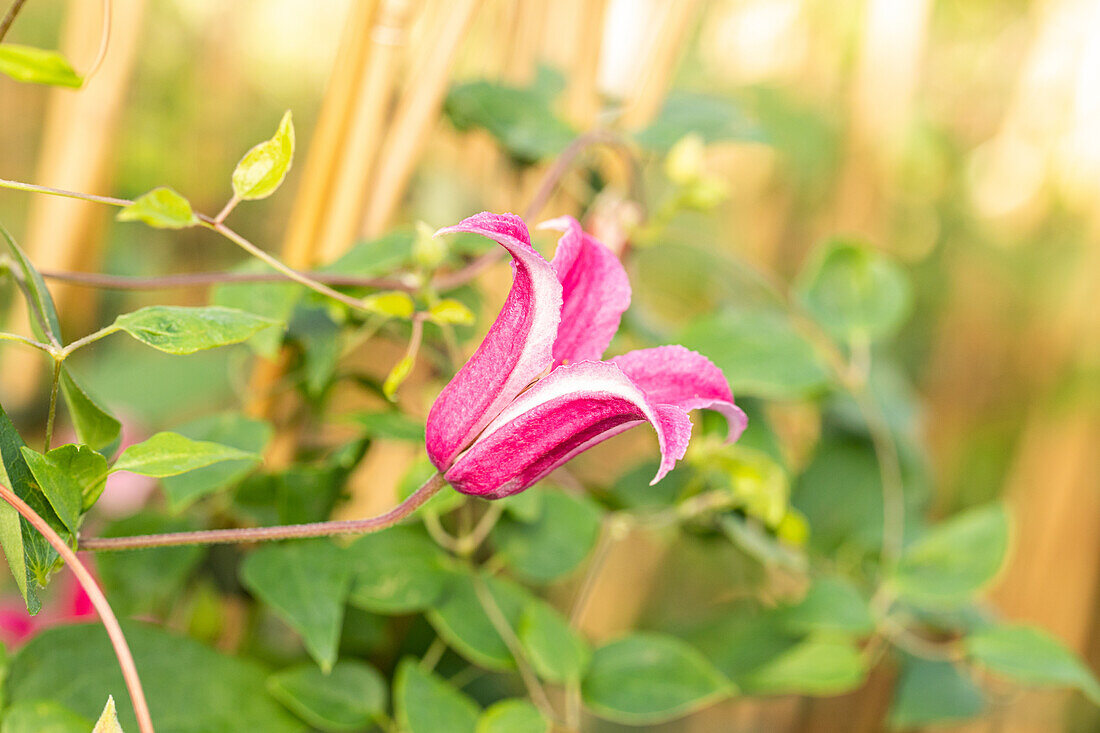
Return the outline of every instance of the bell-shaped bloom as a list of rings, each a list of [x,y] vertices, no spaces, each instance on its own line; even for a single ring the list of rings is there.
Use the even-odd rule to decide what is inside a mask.
[[[466,232],[484,235],[504,247],[512,257],[514,280],[508,298],[482,344],[435,401],[427,419],[426,444],[432,462],[457,491],[486,498],[501,498],[524,490],[579,453],[634,426],[648,422],[656,432],[662,459],[653,483],[660,480],[686,452],[691,431],[688,410],[703,408],[718,410],[728,418],[730,443],[739,437],[747,422],[720,370],[706,358],[679,345],[634,351],[605,361],[601,360],[630,302],[631,290],[625,271],[613,253],[567,216],[542,225],[563,232],[551,263],[533,249],[526,226],[518,216],[481,213],[438,233]]]

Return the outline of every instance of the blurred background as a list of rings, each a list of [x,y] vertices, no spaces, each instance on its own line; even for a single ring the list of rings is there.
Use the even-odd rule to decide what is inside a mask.
[[[357,242],[421,220],[440,227],[479,210],[522,211],[552,159],[576,134],[600,126],[649,131],[653,148],[670,148],[683,117],[701,120],[705,170],[723,183],[710,215],[678,214],[628,259],[636,295],[630,323],[642,333],[676,334],[742,296],[736,281],[721,274],[733,255],[786,281],[794,277],[814,245],[836,234],[864,239],[903,262],[914,283],[912,312],[885,359],[913,388],[901,397],[928,489],[920,510],[935,518],[1005,496],[1015,518],[1012,556],[991,597],[1005,617],[1041,624],[1100,666],[1100,3],[1095,0],[482,0],[114,0],[111,37],[104,65],[80,92],[0,81],[0,177],[129,198],[162,184],[184,193],[198,211],[216,213],[230,194],[228,177],[241,153],[270,134],[285,109],[292,109],[299,137],[295,165],[279,194],[236,211],[233,226],[298,268],[332,261]],[[94,204],[2,191],[0,218],[40,268],[136,275],[229,269],[244,260],[237,250],[207,231],[168,232],[114,222],[112,210]],[[254,366],[246,350],[225,350],[177,360],[111,340],[80,356],[78,370],[137,436],[246,401],[253,412],[277,416],[282,406],[264,390],[279,364]],[[860,691],[829,699],[782,698],[733,700],[668,727],[672,730],[870,731],[882,728],[896,679],[880,668]],[[617,546],[585,622],[596,639],[637,624],[673,624],[678,564],[693,561],[640,536]],[[612,152],[600,151],[556,193],[541,215],[583,214],[610,244],[633,220],[629,169]],[[6,40],[63,50],[79,71],[91,65],[100,40],[101,6],[91,0],[30,0]],[[1069,693],[1029,692],[1005,700],[959,731],[1097,730],[1100,717]],[[124,310],[154,302],[205,303],[203,291],[135,294],[57,286],[54,292],[69,335],[86,333]],[[805,469],[822,427],[813,396],[764,394],[763,398],[795,475]],[[353,484],[348,516],[391,505],[393,487],[420,449],[397,443],[373,447]],[[0,393],[5,408],[32,424],[41,417],[46,386],[38,355],[4,349]],[[614,441],[575,469],[584,480],[608,480],[636,455],[630,441]],[[480,79],[523,90],[503,132],[486,128],[502,112],[476,93]],[[423,415],[440,384],[418,370],[403,395],[407,409]],[[506,267],[487,274],[487,315],[497,308],[509,281]],[[662,180],[647,167],[649,216],[659,216]],[[362,357],[383,370],[402,353],[399,342]],[[537,104],[554,109],[552,125]]]

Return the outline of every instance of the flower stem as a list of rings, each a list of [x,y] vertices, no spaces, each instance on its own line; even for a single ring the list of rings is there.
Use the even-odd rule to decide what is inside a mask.
[[[102,591],[91,574],[74,552],[48,523],[8,487],[0,485],[0,497],[12,506],[40,533],[59,554],[72,571],[96,610],[107,632],[117,657],[132,703],[141,733],[154,733],[151,717],[133,657],[119,623]]]
[[[56,411],[58,392],[63,359],[55,357],[49,399],[47,419],[44,441],[43,454],[50,450],[53,434]]]
[[[238,528],[144,535],[112,538],[90,538],[80,540],[79,545],[82,550],[103,551],[126,550],[169,546],[236,543],[335,536],[346,534],[364,534],[379,531],[394,525],[411,514],[425,503],[445,485],[442,475],[437,473],[394,509],[382,515],[361,519],[251,528]]]

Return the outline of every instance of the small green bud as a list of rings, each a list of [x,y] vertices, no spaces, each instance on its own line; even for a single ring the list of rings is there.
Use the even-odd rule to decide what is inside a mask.
[[[702,137],[696,133],[690,133],[679,140],[670,150],[665,161],[665,173],[671,181],[682,186],[686,186],[698,180],[703,174],[703,169],[705,150],[705,143]]]

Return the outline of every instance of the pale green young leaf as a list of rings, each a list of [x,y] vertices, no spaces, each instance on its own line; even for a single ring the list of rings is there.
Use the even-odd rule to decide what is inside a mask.
[[[327,539],[266,546],[248,556],[240,569],[240,577],[246,587],[300,634],[307,650],[324,672],[331,670],[336,660],[346,597],[351,579],[351,573],[342,550]]]
[[[113,447],[119,439],[121,431],[121,423],[96,402],[89,394],[73,377],[68,369],[63,367],[61,371],[60,386],[63,398],[67,406],[72,423],[80,442],[97,451],[113,452]]]
[[[235,309],[217,306],[197,307],[169,306],[151,306],[117,317],[114,325],[142,343],[171,354],[189,354],[202,350],[243,342],[261,330],[280,325],[277,321]]]
[[[268,140],[256,145],[243,156],[232,175],[232,183],[234,195],[241,200],[254,200],[268,197],[279,187],[291,165],[295,146],[295,136],[291,113],[289,109],[284,115],[274,136]]]
[[[64,57],[56,51],[42,49],[15,44],[5,43],[0,46],[0,72],[18,81],[79,89],[83,81]]]
[[[108,696],[107,702],[96,724],[91,733],[124,733],[119,721],[113,696]]]
[[[365,296],[361,302],[364,309],[370,312],[390,318],[408,318],[412,316],[415,310],[415,303],[407,293],[400,291],[384,291]]]
[[[482,712],[477,722],[476,733],[548,733],[550,726],[537,707],[527,700],[515,698],[498,701]]]
[[[475,317],[472,311],[464,304],[457,300],[451,299],[442,299],[429,309],[429,313],[433,321],[440,324],[453,325],[472,325],[475,321]]]
[[[1058,639],[1044,630],[1028,626],[1006,625],[983,629],[967,637],[964,644],[969,659],[1000,675],[1016,680],[1024,685],[1073,687],[1081,691],[1093,704],[1100,705],[1100,684],[1095,675],[1080,658]]]
[[[267,679],[267,688],[272,695],[311,726],[327,732],[358,731],[367,728],[376,717],[386,712],[387,682],[376,669],[359,660],[340,660],[327,675],[314,664],[306,663],[278,672]]]
[[[613,721],[633,725],[654,724],[674,719],[703,708],[733,693],[733,685],[697,650],[675,637],[656,633],[637,633],[604,645],[596,650],[582,686],[584,702],[597,716]]]
[[[383,386],[383,393],[387,399],[394,401],[396,396],[396,392],[410,374],[415,363],[412,357],[406,355],[396,363],[384,381]]]
[[[140,221],[154,228],[181,229],[195,225],[198,221],[188,200],[169,187],[158,187],[137,198],[133,203],[120,210],[115,218],[121,222]]]
[[[393,703],[396,720],[401,730],[410,733],[475,733],[480,710],[472,699],[432,673],[423,671],[415,659],[405,657],[398,666],[393,686]]]
[[[206,441],[195,441],[173,432],[161,432],[140,443],[132,445],[125,449],[111,468],[111,472],[123,470],[157,478],[176,475],[224,461],[247,459],[255,461],[261,460],[258,454]]]

